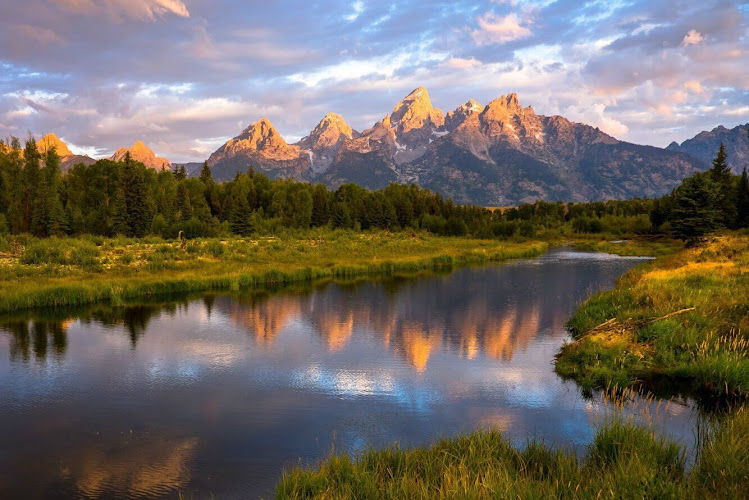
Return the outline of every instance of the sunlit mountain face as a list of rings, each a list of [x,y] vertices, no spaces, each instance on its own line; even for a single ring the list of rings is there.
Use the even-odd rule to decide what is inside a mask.
[[[334,443],[336,450],[356,451],[368,445],[425,444],[436,438],[487,426],[499,427],[519,442],[538,434],[550,443],[583,448],[591,439],[595,424],[609,411],[599,394],[585,399],[574,383],[562,381],[553,371],[552,359],[568,336],[563,325],[576,305],[592,292],[610,285],[637,260],[553,250],[542,258],[495,267],[463,268],[448,274],[355,283],[334,283],[241,295],[215,295],[118,307],[98,306],[43,315],[0,318],[0,427],[0,449],[16,451],[0,456],[0,497],[17,497],[11,485],[23,483],[25,496],[43,496],[55,493],[77,496],[157,496],[191,492],[196,496],[267,496],[284,466],[325,457]],[[626,411],[642,416],[643,407],[669,432],[691,444],[693,409],[689,400],[664,403],[635,400]]]

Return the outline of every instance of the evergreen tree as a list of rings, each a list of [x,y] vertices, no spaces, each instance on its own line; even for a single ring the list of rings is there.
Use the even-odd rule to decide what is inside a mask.
[[[179,220],[184,221],[188,220],[193,217],[193,212],[190,198],[190,194],[185,182],[179,182],[177,190],[177,211]]]
[[[176,165],[174,172],[174,176],[177,181],[181,181],[186,179],[187,175],[186,174],[186,170],[184,165],[178,165],[177,167]]]
[[[713,181],[710,175],[698,174],[686,179],[679,188],[675,189],[670,220],[672,232],[678,238],[693,243],[700,240],[707,234],[720,227],[722,214],[717,205],[719,188]]]
[[[312,216],[311,221],[312,225],[318,227],[326,225],[330,218],[330,208],[328,198],[328,192],[324,185],[318,183],[314,188],[312,196],[313,202]]]
[[[237,196],[232,198],[232,206],[229,221],[230,230],[235,234],[247,237],[252,234],[254,230],[251,218],[252,214],[249,204],[245,196]]]
[[[126,209],[128,226],[130,230],[128,236],[137,237],[141,237],[147,234],[152,218],[150,213],[148,200],[149,198],[148,187],[145,178],[144,166],[133,161],[127,152],[122,171],[124,183],[122,187],[124,191]]]
[[[207,187],[213,182],[211,170],[209,166],[208,161],[205,161],[202,168],[199,178]]]
[[[68,228],[67,216],[60,197],[60,158],[55,148],[53,147],[47,150],[45,157],[45,165],[43,171],[43,176],[47,184],[48,193],[45,199],[47,206],[46,232],[50,235],[61,235],[67,232]]]
[[[736,202],[737,214],[737,227],[744,228],[749,227],[749,180],[746,168],[744,168],[737,184]]]
[[[132,231],[129,225],[127,208],[124,190],[122,186],[118,186],[115,193],[112,210],[112,233],[115,235],[132,236]]]
[[[721,213],[718,220],[721,225],[725,227],[734,227],[736,219],[736,207],[734,183],[733,176],[727,163],[727,156],[724,144],[721,143],[718,153],[712,163],[712,167],[709,171],[710,178],[716,185],[718,189],[717,193],[716,206]]]
[[[351,212],[348,206],[345,202],[339,202],[334,205],[331,218],[333,223],[333,226],[337,228],[350,228],[353,226],[353,222]]]
[[[21,232],[32,230],[32,218],[36,202],[39,198],[39,192],[42,187],[42,183],[40,165],[41,156],[37,148],[37,144],[33,136],[29,135],[25,145],[24,154],[24,167],[23,174],[22,195],[23,219]]]

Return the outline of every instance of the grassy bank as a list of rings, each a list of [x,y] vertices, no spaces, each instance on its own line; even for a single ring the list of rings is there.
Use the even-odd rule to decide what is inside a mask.
[[[28,238],[16,238],[0,242],[0,310],[5,312],[31,308],[71,306],[100,302],[121,303],[128,300],[164,294],[209,291],[250,289],[327,279],[414,273],[431,270],[449,269],[454,266],[485,263],[537,256],[548,248],[544,242],[505,242],[457,237],[437,237],[427,233],[389,232],[360,233],[321,230],[261,238],[198,239],[189,241],[183,249],[180,244],[155,238],[136,240],[132,239],[74,238],[37,240]]]
[[[680,445],[661,438],[654,432],[619,421],[601,427],[583,459],[579,460],[572,451],[555,449],[534,441],[521,449],[515,447],[497,431],[479,431],[469,435],[442,441],[429,448],[371,450],[354,459],[347,456],[332,456],[313,469],[298,469],[285,473],[276,490],[276,498],[328,498],[343,499],[366,498],[603,498],[747,498],[749,491],[749,412],[740,411],[732,418],[714,424],[700,450],[698,462],[688,472],[685,466],[685,451]]]
[[[607,238],[598,238],[584,237],[580,236],[569,244],[574,248],[581,251],[602,252],[623,256],[649,256],[653,257],[669,255],[681,250],[684,246],[682,242],[666,237],[645,237],[625,239],[616,238],[613,235]]]
[[[596,294],[575,312],[569,322],[575,341],[563,348],[557,360],[556,371],[563,376],[572,378],[586,388],[613,386],[624,387],[643,381],[653,381],[664,378],[687,382],[695,388],[717,394],[729,394],[745,398],[749,389],[749,245],[748,235],[727,235],[714,238],[694,248],[689,248],[632,270],[621,279],[614,290]]]

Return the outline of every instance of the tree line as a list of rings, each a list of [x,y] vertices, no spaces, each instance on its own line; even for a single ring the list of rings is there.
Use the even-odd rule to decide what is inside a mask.
[[[91,165],[79,164],[63,175],[60,170],[60,159],[54,147],[42,153],[31,135],[22,147],[17,137],[0,144],[0,233],[29,233],[38,237],[89,234],[93,235],[139,237],[151,235],[173,238],[181,232],[186,237],[265,234],[286,228],[332,227],[357,231],[419,229],[439,235],[489,237],[531,237],[543,231],[563,230],[580,233],[637,233],[668,232],[685,239],[694,239],[721,227],[737,228],[749,225],[749,189],[746,172],[741,176],[731,175],[722,146],[711,170],[690,177],[669,195],[659,198],[600,202],[568,203],[542,201],[494,211],[483,207],[456,204],[438,194],[414,185],[394,184],[374,192],[349,183],[331,191],[323,185],[281,179],[273,180],[251,168],[228,182],[214,182],[207,161],[197,178],[188,178],[184,168],[153,170],[127,156],[122,161],[100,160]]]

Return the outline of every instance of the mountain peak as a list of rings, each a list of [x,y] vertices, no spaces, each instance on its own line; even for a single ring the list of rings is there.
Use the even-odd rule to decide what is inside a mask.
[[[328,112],[309,135],[299,143],[304,147],[310,149],[329,148],[338,146],[347,139],[351,140],[359,134],[351,128],[340,115]]]
[[[72,156],[73,154],[65,143],[53,133],[49,133],[40,139],[37,144],[38,149],[42,155],[54,147],[60,157],[68,156]]]
[[[476,116],[484,111],[484,106],[472,99],[471,99],[446,115],[445,126],[448,131],[452,131],[467,121],[471,117],[475,115]],[[473,119],[477,124],[477,117]]]
[[[132,159],[142,163],[150,168],[157,169],[161,169],[162,167],[171,168],[171,163],[165,158],[156,156],[154,152],[142,141],[138,140],[129,148],[120,148],[114,153],[110,159],[113,161],[123,161],[125,158],[127,153],[129,152]]]
[[[496,116],[508,116],[521,115],[523,110],[516,93],[509,93],[511,94],[504,95],[492,101],[486,106],[485,113]]]
[[[406,133],[414,129],[420,129],[427,125],[432,125],[433,128],[441,128],[444,124],[444,115],[442,111],[433,107],[427,90],[422,85],[407,95],[394,109],[390,117],[391,125],[399,128],[402,132]]]
[[[266,150],[276,150],[288,147],[288,145],[272,124],[268,118],[262,118],[259,120],[249,125],[239,136],[232,140],[241,145],[245,148],[259,151]]]

